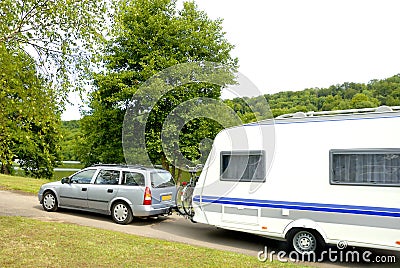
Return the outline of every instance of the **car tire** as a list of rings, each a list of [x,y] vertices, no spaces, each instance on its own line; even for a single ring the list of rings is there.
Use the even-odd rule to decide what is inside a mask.
[[[119,224],[129,224],[133,219],[133,215],[131,210],[129,206],[124,202],[118,201],[113,204],[111,211],[112,218],[114,221],[115,222]]]
[[[50,191],[49,191],[44,194],[43,199],[42,205],[45,211],[52,212],[57,211],[58,209],[58,202],[56,197],[54,193]]]

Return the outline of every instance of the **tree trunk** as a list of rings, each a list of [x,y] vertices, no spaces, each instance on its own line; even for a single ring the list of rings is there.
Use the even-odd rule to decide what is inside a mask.
[[[176,178],[177,178],[176,173],[176,164],[175,166],[176,162],[175,160],[175,162],[172,166],[171,169],[171,173],[173,177],[176,181],[177,184],[179,184]]]
[[[10,171],[8,165],[1,164],[1,173],[3,174],[10,175]]]
[[[161,157],[162,165],[162,166],[165,170],[170,171],[169,166],[168,160],[167,159],[165,155],[163,153]]]
[[[182,178],[182,171],[183,170],[179,169],[178,170],[177,182],[179,182],[179,185]]]

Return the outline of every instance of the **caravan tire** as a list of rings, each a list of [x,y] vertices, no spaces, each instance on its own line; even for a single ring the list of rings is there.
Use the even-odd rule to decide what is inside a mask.
[[[324,248],[325,244],[324,240],[318,232],[312,229],[293,229],[288,236],[288,241],[293,249],[298,253],[302,255],[304,254],[317,253]]]

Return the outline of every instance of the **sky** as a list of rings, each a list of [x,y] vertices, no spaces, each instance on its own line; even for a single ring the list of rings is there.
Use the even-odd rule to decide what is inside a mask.
[[[366,83],[373,79],[382,79],[400,73],[400,1],[396,0],[197,0],[196,2],[200,9],[205,11],[211,19],[223,18],[223,29],[229,42],[236,46],[231,55],[239,58],[239,72],[254,84],[260,92],[267,94],[290,90],[294,91],[317,87],[321,88],[345,82]],[[63,120],[80,119],[78,105],[69,106],[62,116]],[[79,97],[71,96],[72,103],[79,103]]]

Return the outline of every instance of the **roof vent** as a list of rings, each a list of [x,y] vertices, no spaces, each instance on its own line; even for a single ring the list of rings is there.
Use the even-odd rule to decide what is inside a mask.
[[[306,116],[307,115],[303,112],[297,112],[293,114],[292,117],[293,118],[305,118]]]
[[[376,108],[375,112],[382,113],[388,112],[392,112],[393,110],[391,107],[387,106],[381,106],[377,108]]]

